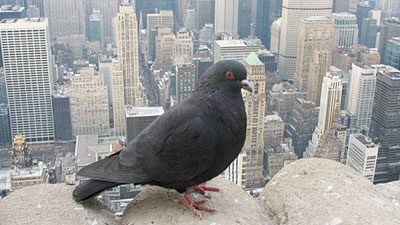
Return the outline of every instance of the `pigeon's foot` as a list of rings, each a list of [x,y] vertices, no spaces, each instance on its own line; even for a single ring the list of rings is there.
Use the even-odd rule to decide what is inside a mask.
[[[209,212],[213,212],[218,210],[214,209],[201,205],[207,201],[206,199],[196,200],[191,199],[191,198],[189,195],[189,189],[188,191],[184,193],[182,199],[178,202],[183,205],[184,205],[193,213],[201,219],[202,219],[202,216],[199,210]]]
[[[219,191],[223,190],[222,188],[216,187],[208,186],[204,183],[200,184],[195,186],[193,186],[189,188],[190,190],[188,191],[196,191],[204,195],[206,191],[218,192]]]

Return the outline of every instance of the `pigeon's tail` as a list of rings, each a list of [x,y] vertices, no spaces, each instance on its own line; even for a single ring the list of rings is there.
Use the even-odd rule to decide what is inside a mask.
[[[82,183],[78,186],[77,186],[73,192],[73,196],[76,201],[83,201],[88,199],[105,190],[111,188],[115,186],[120,185],[120,183],[96,180],[87,180]]]

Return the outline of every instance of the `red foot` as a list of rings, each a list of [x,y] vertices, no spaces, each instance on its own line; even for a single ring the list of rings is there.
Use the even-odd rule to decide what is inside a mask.
[[[224,189],[217,187],[208,186],[204,183],[202,184],[200,184],[189,188],[189,191],[198,191],[200,193],[204,195],[206,191],[218,192],[219,191]]]
[[[206,199],[198,200],[196,201],[191,199],[188,194],[188,191],[184,193],[182,199],[178,202],[183,205],[184,205],[190,209],[191,211],[192,212],[201,219],[202,219],[202,216],[199,211],[200,210],[208,212],[213,212],[217,210],[201,205],[207,201]]]

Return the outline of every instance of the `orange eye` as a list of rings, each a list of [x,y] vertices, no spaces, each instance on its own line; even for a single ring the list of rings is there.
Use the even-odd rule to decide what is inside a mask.
[[[226,79],[233,80],[234,79],[234,75],[232,71],[227,71],[225,74],[225,76],[228,78]]]

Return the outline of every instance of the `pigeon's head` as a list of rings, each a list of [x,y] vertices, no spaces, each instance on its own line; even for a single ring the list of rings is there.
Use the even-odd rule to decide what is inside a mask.
[[[247,73],[246,69],[240,62],[233,60],[224,60],[215,64],[209,68],[206,72],[205,79],[208,84],[208,86],[214,89],[226,91],[227,93],[234,94],[240,94],[242,88],[252,93],[252,89],[249,83],[246,79],[247,77]]]

